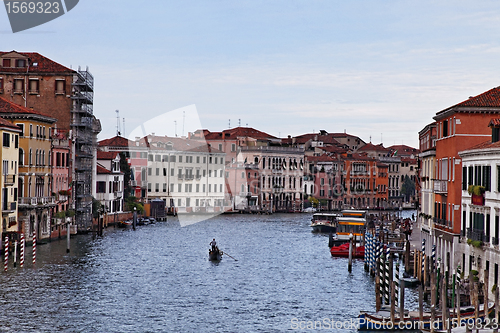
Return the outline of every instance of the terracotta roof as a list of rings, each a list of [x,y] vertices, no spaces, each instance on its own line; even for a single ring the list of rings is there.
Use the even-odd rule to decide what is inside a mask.
[[[222,154],[223,152],[215,148],[208,144],[204,141],[200,140],[193,140],[174,137],[160,136],[156,136],[148,135],[147,137],[141,138],[140,142],[140,146],[147,146],[151,150],[166,150],[166,146],[169,142],[172,143],[172,151],[198,152],[206,152]],[[156,146],[158,142],[164,145],[160,147]]]
[[[118,154],[118,152],[111,152],[99,151],[98,149],[97,154],[97,159],[100,160],[111,160],[115,159]]]
[[[454,107],[460,106],[461,107],[500,107],[500,87],[495,87],[479,95],[470,98],[464,101],[453,106]]]
[[[476,145],[470,148],[466,149],[466,151],[477,150],[493,148],[500,148],[500,141],[494,142],[493,142],[490,140],[489,140],[482,143]]]
[[[324,154],[323,155],[317,156],[305,156],[305,159],[310,162],[332,162],[337,160],[328,155]]]
[[[454,110],[457,108],[500,108],[500,87],[495,87],[479,95],[469,97],[469,99],[454,105],[436,113],[436,116],[433,117],[433,119],[438,120],[444,117],[448,116],[448,112],[459,111],[461,110]]]
[[[54,118],[50,117],[50,116],[34,110],[26,108],[8,100],[2,97],[0,97],[0,115],[5,118],[6,114],[16,115],[27,114],[40,116],[45,117],[50,119],[46,119],[47,122],[54,122],[57,120]]]
[[[381,144],[375,145],[371,143],[367,143],[362,147],[357,150],[362,152],[365,151],[377,151],[386,153],[390,151],[391,150],[382,146],[384,145]]]
[[[97,171],[96,169],[97,174],[112,174],[112,172],[100,164],[97,164]]]
[[[388,148],[394,151],[397,150],[397,155],[401,156],[402,155],[410,155],[414,154],[414,155],[419,153],[419,149],[415,148],[405,145],[395,145],[388,147]]]
[[[203,131],[205,135],[205,139],[208,140],[236,139],[238,137],[249,137],[257,139],[278,139],[277,137],[273,136],[261,131],[248,127],[237,127],[230,129],[224,130],[221,132],[215,132]]]
[[[18,127],[20,126],[15,125],[11,122],[2,118],[0,118],[0,127],[6,127],[10,129],[15,130],[20,132],[22,130]]]
[[[109,139],[105,139],[98,142],[98,146],[105,147],[128,147],[134,145],[133,141],[131,141],[123,137],[119,136],[115,136],[115,137]]]
[[[0,52],[0,57],[10,53],[15,53],[19,54],[28,58],[29,68],[26,67],[22,68],[9,68],[1,67],[2,64],[0,62],[0,72],[11,72],[15,73],[20,72],[26,73],[26,69],[30,73],[75,73],[75,71],[64,66],[50,59],[35,52],[23,52],[11,51],[9,52]]]

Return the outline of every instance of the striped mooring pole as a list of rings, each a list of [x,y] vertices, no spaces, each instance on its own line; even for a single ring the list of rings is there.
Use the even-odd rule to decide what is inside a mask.
[[[422,264],[421,269],[422,275],[421,273],[422,279],[422,283],[424,279],[425,267],[425,261],[426,255],[425,250],[426,238],[422,239]]]
[[[395,306],[398,307],[399,305],[399,295],[400,293],[399,288],[400,290],[399,283],[399,272],[400,266],[399,268],[399,263],[396,264],[395,273]]]
[[[18,242],[16,239],[14,242],[14,252],[13,257],[14,261],[13,266],[16,267],[17,265],[17,252]]]
[[[33,243],[32,247],[33,255],[33,264],[37,263],[36,262],[36,231],[33,231]]]
[[[8,263],[9,247],[9,239],[6,235],[5,239],[5,243],[4,262],[4,271],[7,271],[8,267]]]
[[[380,290],[380,295],[381,295],[384,302],[385,304],[385,297],[386,299],[385,290],[385,272],[384,274],[385,268],[383,248],[383,244],[379,242],[379,270]]]
[[[388,247],[386,248],[385,259],[385,288],[386,294],[385,292],[386,300],[386,304],[389,304],[390,300],[390,284],[391,286],[390,279],[390,275],[389,277],[390,271],[390,266],[389,268],[390,260],[390,248]]]
[[[24,234],[21,234],[20,237],[20,267],[23,267],[24,265],[24,261],[25,245],[25,241]]]

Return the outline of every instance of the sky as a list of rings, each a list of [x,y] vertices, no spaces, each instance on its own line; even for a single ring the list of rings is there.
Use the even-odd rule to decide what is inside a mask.
[[[358,136],[366,142],[387,146],[403,144],[418,148],[418,132],[431,122],[437,112],[500,85],[500,14],[500,1],[393,1],[389,0],[353,1],[316,0],[182,1],[80,0],[76,7],[57,19],[26,31],[13,34],[5,10],[0,7],[0,51],[37,52],[70,68],[88,67],[95,79],[94,114],[102,123],[101,140],[116,135],[118,109],[120,129],[125,136],[135,133],[148,121],[156,123],[155,135],[182,135],[202,127],[214,131],[247,125],[275,136],[297,135],[325,130],[329,132],[345,132]],[[190,109],[188,118],[182,112]]]

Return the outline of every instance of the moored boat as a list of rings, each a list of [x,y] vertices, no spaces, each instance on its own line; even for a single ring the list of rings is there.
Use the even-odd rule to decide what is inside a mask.
[[[337,220],[338,214],[332,213],[317,213],[313,215],[310,226],[312,227],[312,232],[332,233],[336,233],[337,229]]]
[[[330,251],[332,256],[335,257],[349,257],[349,243],[344,243],[344,244],[337,246],[335,246],[331,247]],[[353,258],[363,258],[364,256],[364,246],[355,246],[354,249],[353,254]]]
[[[118,223],[118,227],[124,228],[128,227],[132,225],[132,221],[119,221]]]
[[[394,321],[391,321],[391,315],[390,308],[384,306],[379,312],[375,313],[361,312],[358,318],[358,330],[379,331],[389,331],[401,329],[412,331],[414,330],[419,331],[429,331],[431,327],[431,312],[424,312],[423,317],[423,321],[420,321],[419,311],[407,311],[401,321],[399,314],[394,315]],[[466,307],[462,307],[460,313],[460,323],[459,325],[457,315],[452,311],[450,311],[449,321],[452,323],[456,322],[457,326],[465,326],[468,320],[474,319],[475,314],[474,308],[470,306]],[[433,328],[436,330],[440,330],[443,328],[442,324],[442,314],[437,311],[433,323]],[[484,319],[484,304],[480,304],[479,309],[479,314],[478,318]],[[491,313],[494,308],[494,303],[490,302],[488,305],[487,314]]]

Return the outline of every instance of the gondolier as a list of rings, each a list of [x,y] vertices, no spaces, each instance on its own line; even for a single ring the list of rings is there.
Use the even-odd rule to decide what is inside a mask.
[[[210,244],[213,252],[214,251],[216,250],[216,244],[215,237],[211,243],[210,241]]]

